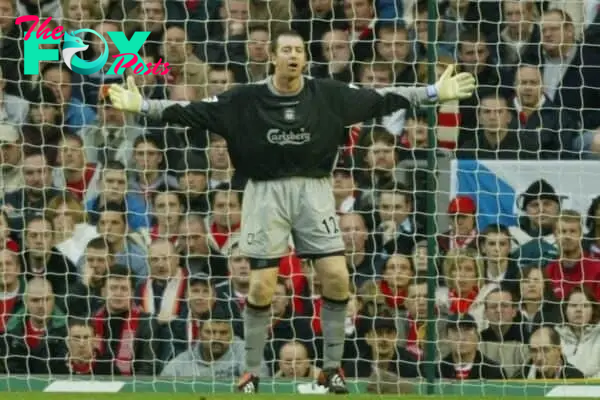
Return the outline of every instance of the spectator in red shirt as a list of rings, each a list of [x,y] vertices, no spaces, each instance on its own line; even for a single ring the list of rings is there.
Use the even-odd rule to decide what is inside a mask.
[[[588,254],[583,251],[582,246],[582,239],[583,235],[582,226],[582,217],[579,212],[572,210],[564,210],[559,217],[556,230],[559,254],[558,261],[551,262],[546,268],[546,277],[550,280],[554,295],[559,301],[567,298],[572,290],[576,287],[586,286],[595,296],[598,301],[600,298],[600,260],[591,259]]]
[[[4,333],[10,317],[21,307],[22,299],[22,294],[25,286],[22,280],[19,276],[21,270],[18,256],[12,251],[8,249],[2,249],[0,252],[0,336]]]
[[[448,207],[447,213],[450,219],[450,230],[438,236],[437,240],[440,253],[444,255],[449,251],[453,249],[476,248],[478,235],[476,223],[476,217],[477,209],[475,201],[470,196],[456,196],[450,203]]]
[[[394,254],[387,261],[383,270],[383,278],[379,282],[379,288],[387,303],[390,308],[396,310],[401,310],[405,309],[405,301],[407,296],[407,292],[411,279],[415,275],[415,271],[411,256],[406,255]]]

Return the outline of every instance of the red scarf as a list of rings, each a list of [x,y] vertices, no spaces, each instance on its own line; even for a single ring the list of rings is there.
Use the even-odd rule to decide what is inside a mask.
[[[160,309],[155,309],[155,300],[156,294],[154,294],[153,285],[154,280],[151,278],[146,279],[141,288],[141,300],[143,311],[153,315],[160,315],[161,313],[165,316],[178,316],[181,310],[181,302],[184,301],[187,285],[187,274],[182,268],[178,268],[176,276],[170,278],[165,284],[160,302]]]
[[[77,362],[77,363],[69,359],[68,364],[69,369],[73,374],[82,375],[88,375],[92,373],[93,373],[95,363],[95,359],[90,362]]]
[[[526,113],[522,111],[520,112],[519,113],[519,119],[521,123],[521,124],[525,125],[527,123],[528,117]]]
[[[418,358],[416,359],[421,359],[423,352],[420,346],[420,342],[424,339],[425,333],[426,324],[421,323],[419,327],[418,324],[410,314],[406,317],[408,318],[409,326],[407,337],[406,345],[406,349],[410,352]]]
[[[470,364],[466,366],[462,366],[456,365],[455,366],[456,379],[461,380],[467,379],[470,375],[473,366],[474,365]]]
[[[6,240],[5,244],[5,248],[17,253],[19,252],[19,245],[13,240],[9,238],[9,239]]]
[[[382,293],[385,297],[386,303],[393,309],[398,309],[403,308],[404,302],[406,298],[407,294],[406,289],[401,289],[394,293],[392,289],[386,281],[382,279],[379,284],[380,289]]]
[[[318,335],[322,333],[321,319],[320,317],[323,301],[321,297],[312,300],[313,308],[313,315],[311,323],[313,330],[314,333]]]
[[[115,365],[122,375],[127,376],[132,375],[133,369],[132,367],[135,354],[134,344],[142,313],[142,309],[133,303],[127,320],[123,322],[121,330],[119,334],[119,342],[115,359]],[[111,337],[105,337],[105,323],[109,317],[106,308],[104,307],[98,311],[94,317],[94,324],[96,335],[98,339],[98,353],[102,355],[107,351],[106,346],[107,339],[116,339]]]
[[[478,231],[474,230],[470,232],[468,236],[460,236],[452,235],[450,239],[450,249],[460,248],[458,249],[467,248],[477,237],[477,232]]]
[[[29,349],[33,349],[37,348],[40,344],[42,339],[46,332],[45,329],[39,330],[34,327],[31,323],[30,319],[28,318],[25,324],[25,341]]]
[[[191,12],[195,11],[198,6],[200,5],[201,1],[202,0],[185,0],[185,4],[187,8],[187,10]]]
[[[229,238],[231,233],[236,231],[239,229],[240,225],[241,224],[237,224],[230,227],[232,228],[226,232],[218,232],[216,223],[212,223],[210,228],[212,236],[220,249],[225,245]]]
[[[188,340],[189,348],[191,348],[199,341],[200,327],[200,322],[198,319],[194,318],[190,315],[188,319],[188,333],[187,331],[188,336]]]
[[[450,290],[449,294],[450,306],[450,310],[449,310],[451,314],[464,314],[468,313],[470,307],[478,295],[479,291],[478,287],[474,287],[467,295],[466,297],[459,297],[457,291],[454,289]]]
[[[362,127],[359,125],[353,125],[350,129],[349,137],[345,147],[344,146],[342,151],[344,155],[351,156],[354,152],[354,150],[357,145],[359,140]]]
[[[159,239],[165,238],[166,235],[160,235],[158,225],[155,225],[151,227],[150,233],[150,237],[152,241]],[[168,241],[175,244],[178,238],[178,234],[174,234],[167,237]]]
[[[84,196],[86,190],[89,184],[95,173],[96,165],[92,163],[87,164],[83,173],[83,177],[79,181],[73,182],[67,182],[66,185],[67,189],[80,200],[82,200]]]
[[[4,298],[0,300],[0,334],[5,332],[8,321],[12,315],[16,304],[19,297],[19,293],[17,291],[12,297],[8,298]]]

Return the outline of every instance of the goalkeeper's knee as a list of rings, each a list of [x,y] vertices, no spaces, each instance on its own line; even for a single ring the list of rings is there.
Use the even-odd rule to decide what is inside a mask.
[[[345,260],[345,258],[341,256],[333,256],[316,260],[315,266],[321,285],[322,295],[327,298],[334,300],[347,300],[350,294],[349,287],[349,275]]]
[[[271,268],[267,269],[251,270],[250,279],[250,283],[248,295],[248,302],[256,306],[268,306],[272,301],[277,284],[278,270],[277,268]]]

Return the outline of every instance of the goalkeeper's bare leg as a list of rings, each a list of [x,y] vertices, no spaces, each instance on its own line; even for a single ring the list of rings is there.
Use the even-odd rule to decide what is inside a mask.
[[[245,307],[244,318],[245,352],[246,352],[245,363],[245,372],[240,379],[238,386],[238,390],[243,392],[250,393],[258,392],[259,377],[261,373],[264,349],[271,318],[271,306],[272,300],[276,287],[279,270],[277,263],[271,263],[264,265],[257,265],[257,260],[252,260],[254,267],[259,269],[253,269],[250,274],[250,280],[248,296]]]
[[[321,285],[323,304],[321,311],[321,315],[324,344],[323,372],[319,378],[319,384],[327,387],[330,393],[343,394],[348,393],[341,364],[344,349],[345,335],[345,322],[347,305],[349,298],[349,274],[344,256],[337,255],[315,259],[314,266]]]
[[[324,348],[323,372],[319,378],[319,383],[329,389],[330,393],[343,394],[348,393],[341,364],[344,349],[345,335],[344,325],[349,294],[349,276],[344,256],[330,256],[315,259],[315,268],[322,285],[323,305],[320,318],[327,323],[322,324],[323,328]],[[253,393],[257,392],[267,334],[271,316],[271,303],[275,290],[279,271],[277,267],[268,265],[260,266],[254,266],[260,268],[251,271],[250,280],[250,287],[244,317],[246,363],[245,372],[238,384],[238,390],[248,393]]]

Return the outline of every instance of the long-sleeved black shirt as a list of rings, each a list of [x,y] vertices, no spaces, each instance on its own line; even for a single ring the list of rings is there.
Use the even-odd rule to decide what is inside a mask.
[[[330,175],[340,146],[347,141],[347,126],[391,113],[399,109],[413,107],[429,99],[427,87],[400,87],[381,90],[364,89],[327,79],[304,79],[302,88],[297,94],[287,95],[277,94],[270,78],[263,82],[238,86],[220,95],[199,102],[170,104],[158,101],[149,101],[149,115],[161,114],[163,122],[187,126],[195,130],[206,129],[227,139],[229,153],[234,167],[250,179],[258,181],[295,177],[325,177]]]

